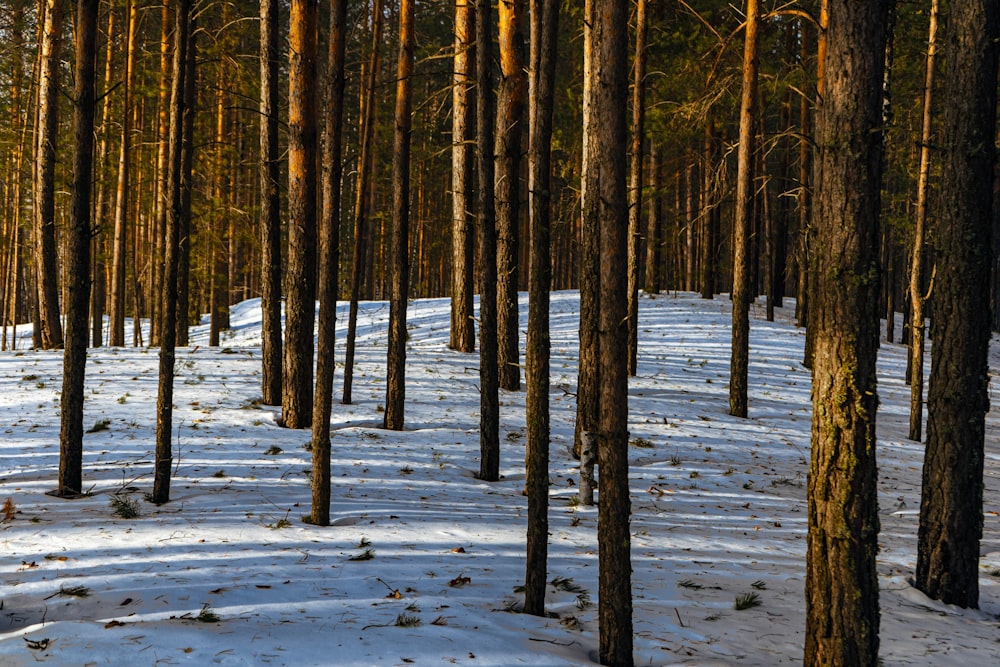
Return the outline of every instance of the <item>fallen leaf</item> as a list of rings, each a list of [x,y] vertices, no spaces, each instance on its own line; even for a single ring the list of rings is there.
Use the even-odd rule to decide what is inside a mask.
[[[471,579],[472,578],[460,575],[449,582],[449,586],[454,587],[461,587],[471,582]]]
[[[272,587],[269,585],[265,585],[260,584],[256,585],[257,590],[258,589],[269,589]]]
[[[37,650],[43,650],[47,649],[50,643],[50,638],[45,638],[38,640],[33,640],[26,637],[23,639],[26,641],[28,649]]]
[[[452,553],[466,553],[466,550],[462,547],[457,547],[452,549]]]
[[[104,628],[107,629],[125,626],[126,624],[120,621],[116,620],[112,620],[104,625]]]

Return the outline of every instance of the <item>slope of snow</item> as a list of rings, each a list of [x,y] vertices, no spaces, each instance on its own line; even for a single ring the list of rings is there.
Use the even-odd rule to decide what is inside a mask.
[[[221,348],[209,349],[207,323],[193,329],[191,346],[178,352],[172,502],[159,508],[143,500],[151,489],[157,373],[156,349],[92,349],[87,372],[86,427],[84,473],[89,496],[75,501],[52,498],[58,467],[61,352],[18,351],[0,353],[0,503],[10,499],[12,518],[1,523],[0,665],[583,665],[595,662],[597,615],[596,508],[577,506],[571,445],[575,402],[578,294],[552,294],[552,455],[548,619],[516,613],[524,570],[524,392],[501,392],[502,481],[491,484],[478,481],[478,357],[448,350],[448,300],[414,300],[409,307],[406,431],[381,429],[388,305],[361,304],[353,405],[334,404],[332,527],[318,528],[301,522],[309,512],[310,433],[277,427],[278,408],[260,405],[259,300],[236,305]],[[790,307],[770,324],[756,308],[751,328],[750,419],[728,417],[729,301],[682,294],[642,298],[638,376],[630,381],[633,578],[636,664],[647,665],[775,665],[800,663],[804,625],[805,488],[810,431],[809,374],[800,364],[804,335],[790,324]],[[899,344],[883,344],[880,355],[879,462],[880,466],[882,651],[884,665],[1000,665],[997,622],[1000,605],[1000,506],[996,407],[989,416],[980,611],[962,610],[929,600],[913,588],[922,445],[905,440],[909,392],[902,380],[906,354]],[[139,505],[138,519],[117,518],[110,501],[125,496]],[[737,612],[733,600],[752,592],[762,605]],[[342,304],[337,355],[342,362],[346,307]],[[522,340],[528,309],[522,295]],[[338,362],[337,398],[343,384]]]

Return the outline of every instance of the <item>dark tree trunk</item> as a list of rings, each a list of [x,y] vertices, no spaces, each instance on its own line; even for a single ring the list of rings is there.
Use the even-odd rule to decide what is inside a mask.
[[[527,435],[526,458],[526,488],[528,507],[524,612],[543,617],[547,574],[548,516],[550,423],[549,406],[550,366],[549,297],[551,283],[551,196],[550,192],[554,89],[559,10],[558,0],[532,0],[530,8],[530,70],[529,175],[530,242],[528,331],[526,345],[526,378],[527,388],[526,409]]]
[[[480,301],[480,383],[481,387],[480,432],[480,480],[493,481],[499,480],[499,426],[497,302],[496,226],[494,180],[495,173],[493,155],[495,109],[493,87],[492,54],[492,16],[490,3],[480,2],[476,7],[477,133],[477,162],[479,179]]]
[[[827,34],[826,71],[835,73],[825,87],[817,130],[819,189],[816,196],[815,286],[810,306],[816,339],[813,373],[812,449],[809,478],[807,556],[805,666],[877,665],[879,641],[878,582],[876,568],[879,529],[875,445],[875,417],[878,404],[875,367],[879,335],[879,198],[881,182],[881,99],[888,0],[859,3],[831,0]]]
[[[319,0],[292,0],[289,39],[289,208],[288,263],[286,279],[286,314],[282,398],[282,424],[289,428],[305,428],[310,425],[312,412],[314,337],[316,282],[316,248],[317,138],[316,89]]]
[[[920,524],[918,534],[917,587],[934,599],[963,607],[978,608],[979,556],[983,522],[983,482],[985,415],[990,406],[988,352],[990,338],[989,295],[998,44],[1000,33],[1000,9],[995,2],[977,0],[952,4],[946,46],[944,99],[948,100],[943,120],[942,180],[936,239],[938,267],[932,303],[932,362],[928,396],[927,446],[923,471]]]
[[[638,0],[636,6],[636,37],[633,70],[631,147],[630,145],[627,260],[627,302],[628,336],[627,371],[630,376],[636,375],[637,367],[638,325],[638,296],[641,258],[640,251],[642,234],[641,227],[643,199],[643,155],[645,116],[645,89],[647,28],[646,11],[646,0]]]
[[[475,251],[475,226],[472,212],[474,168],[472,145],[474,134],[476,107],[474,103],[475,88],[474,71],[475,48],[474,39],[474,8],[469,0],[457,0],[455,7],[455,30],[453,92],[452,149],[452,251],[450,347],[461,352],[473,352],[475,347],[475,332],[473,303]]]
[[[372,26],[371,47],[362,97],[363,101],[359,131],[361,138],[358,162],[358,176],[355,196],[353,260],[348,328],[345,352],[343,403],[350,404],[352,400],[353,373],[358,306],[366,267],[372,265],[368,258],[373,242],[367,215],[371,188],[369,183],[373,169],[373,151],[375,120],[375,89],[379,64],[383,20],[381,0],[374,0],[372,11]]]
[[[598,537],[599,555],[599,651],[601,664],[625,667],[633,665],[633,642],[630,537],[630,500],[628,474],[628,380],[627,267],[628,199],[626,180],[626,113],[622,101],[627,94],[627,59],[628,0],[593,0],[593,13],[589,15],[591,57],[584,76],[592,80],[588,88],[591,119],[584,136],[591,165],[583,175],[587,181],[583,215],[593,219],[598,232],[600,286],[599,290],[597,347],[598,405],[595,434],[598,448],[599,480]]]
[[[657,294],[661,291],[663,284],[663,270],[665,241],[663,231],[663,198],[661,190],[663,186],[663,166],[659,153],[659,142],[651,139],[650,146],[650,184],[651,194],[647,225],[646,244],[646,256],[644,282],[644,291],[648,294]],[[682,276],[681,271],[675,271],[675,276]],[[678,257],[678,266],[684,261]],[[678,278],[677,282],[683,284],[683,281]],[[668,258],[673,256],[668,253]]]
[[[499,385],[506,390],[520,390],[518,282],[518,238],[520,222],[520,167],[527,86],[523,49],[524,41],[522,24],[524,20],[523,0],[498,0],[500,60],[500,77],[496,127],[496,213],[498,240],[497,245],[497,296]]]
[[[393,216],[390,243],[390,315],[388,338],[387,373],[387,390],[384,421],[385,429],[402,430],[404,425],[406,340],[406,318],[409,287],[409,262],[408,258],[410,201],[410,151],[412,87],[415,41],[413,0],[401,0],[399,12],[399,52],[398,56],[393,161]]]
[[[177,262],[181,221],[183,215],[182,186],[182,154],[184,103],[191,15],[191,0],[175,0],[175,29],[173,43],[173,62],[169,114],[169,120],[166,194],[169,198],[167,206],[164,269],[161,298],[162,304],[162,323],[160,341],[159,371],[153,493],[150,499],[160,505],[169,501],[172,463],[172,410],[176,337],[177,293]]]
[[[325,76],[326,99],[323,153],[322,190],[323,204],[320,231],[320,265],[316,381],[312,423],[312,502],[310,520],[314,525],[327,526],[330,518],[331,474],[331,452],[330,429],[335,362],[336,312],[339,289],[339,254],[341,207],[341,157],[345,78],[346,7],[348,0],[336,0],[331,8],[328,42],[328,59]]]
[[[717,224],[719,203],[715,201],[716,189],[714,181],[718,155],[718,141],[715,135],[714,121],[710,119],[706,128],[706,136],[704,141],[701,208],[700,213],[700,255],[701,281],[700,285],[701,297],[705,299],[713,299],[716,292],[719,232]]]
[[[43,5],[45,13],[40,59],[38,113],[36,147],[35,194],[35,265],[37,290],[38,318],[42,347],[46,349],[62,348],[63,344],[62,324],[60,319],[56,237],[55,230],[55,179],[58,89],[58,76],[62,37],[62,0],[46,0]]]
[[[98,14],[98,0],[78,0],[75,28],[75,74],[73,132],[74,141],[71,213],[66,252],[67,299],[66,308],[66,339],[60,414],[60,458],[58,495],[65,497],[80,495],[82,488],[83,420],[84,386],[88,336],[90,284],[91,195],[94,148],[96,26]]]
[[[277,0],[260,0],[260,76],[261,82],[260,105],[260,144],[261,158],[259,175],[261,192],[260,221],[261,257],[262,353],[262,402],[266,405],[279,405],[281,400],[282,372],[281,291],[281,233],[279,184],[280,172],[280,160],[278,147],[279,107],[278,73],[279,65],[279,4]]]
[[[175,319],[176,336],[175,343],[178,346],[187,346],[189,341],[189,303],[191,252],[191,226],[194,125],[194,117],[196,101],[196,78],[195,73],[197,32],[194,28],[194,15],[191,15],[185,64],[183,115],[181,143],[181,171],[180,175],[181,213],[179,219],[177,256],[176,254],[177,296]]]

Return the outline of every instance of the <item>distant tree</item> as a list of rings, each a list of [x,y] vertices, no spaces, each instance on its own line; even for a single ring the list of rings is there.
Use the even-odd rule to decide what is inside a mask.
[[[278,140],[279,118],[279,96],[278,81],[279,59],[279,2],[275,0],[260,0],[260,169],[259,176],[261,192],[260,221],[261,261],[262,347],[262,402],[266,405],[279,405],[281,400],[282,374],[281,290],[281,232],[279,183],[280,163]]]
[[[494,181],[494,112],[492,36],[492,11],[489,2],[479,2],[476,6],[477,134],[477,161],[479,180],[480,329],[480,479],[493,482],[499,479],[499,407],[498,370],[496,228]]]
[[[83,413],[85,372],[89,329],[91,214],[91,197],[94,148],[95,102],[95,66],[98,0],[78,0],[75,27],[75,70],[73,132],[74,146],[71,214],[66,252],[67,316],[60,414],[60,458],[58,495],[65,497],[78,496],[82,490]]]
[[[167,175],[166,192],[169,196],[164,264],[165,270],[162,295],[162,323],[161,327],[153,492],[151,498],[154,503],[161,504],[169,502],[172,464],[172,419],[177,307],[177,259],[179,248],[179,236],[184,212],[182,190],[182,167],[184,108],[189,42],[191,31],[191,0],[175,0],[175,23],[169,116]]]
[[[980,547],[983,523],[983,483],[985,415],[990,408],[988,351],[990,336],[989,281],[996,128],[995,124],[998,47],[1000,40],[1000,5],[990,0],[952,2],[945,48],[945,110],[943,120],[941,187],[936,238],[938,267],[932,304],[932,362],[928,396],[927,443],[923,471],[917,562],[917,587],[932,598],[963,607],[977,608]]]
[[[289,202],[288,261],[286,279],[286,314],[282,398],[282,424],[289,428],[304,428],[310,425],[312,409],[315,306],[316,288],[316,252],[317,230],[316,218],[317,170],[317,77],[318,22],[319,0],[292,0],[289,39]]]
[[[474,266],[475,262],[475,227],[472,213],[474,176],[473,144],[476,112],[474,78],[475,50],[474,36],[475,16],[473,5],[467,0],[457,0],[455,4],[455,37],[453,62],[452,105],[452,281],[450,338],[449,347],[462,352],[473,352],[475,345],[475,327],[473,319]]]
[[[328,37],[328,57],[324,80],[326,91],[324,139],[322,161],[322,212],[320,230],[319,314],[318,319],[316,382],[312,422],[312,505],[310,519],[313,524],[322,526],[329,525],[331,483],[330,458],[331,454],[330,427],[335,361],[334,351],[335,345],[337,300],[339,292],[339,256],[341,197],[341,153],[345,79],[345,45],[347,38],[346,14],[347,0],[336,0],[331,7]]]
[[[632,130],[629,169],[629,220],[628,245],[628,374],[633,377],[637,371],[638,325],[638,294],[640,279],[642,225],[643,185],[643,150],[645,127],[645,117],[647,18],[647,0],[638,0],[636,5],[635,32],[635,53],[633,63],[632,110]]]
[[[925,260],[924,239],[927,216],[931,131],[933,89],[937,42],[937,35],[939,5],[938,0],[931,0],[925,70],[923,106],[917,188],[917,197],[913,235],[909,285],[911,316],[910,357],[910,379],[911,391],[909,439],[920,442],[922,436],[923,407],[925,315],[924,266]]]
[[[532,0],[530,8],[529,117],[528,185],[530,221],[529,308],[526,348],[526,417],[527,425],[526,466],[526,488],[528,508],[524,613],[543,616],[547,575],[548,516],[550,423],[549,406],[550,366],[549,295],[551,284],[551,148],[559,9],[559,0]]]
[[[41,41],[38,77],[38,113],[35,146],[34,233],[38,317],[36,323],[42,347],[46,349],[62,348],[63,334],[60,316],[55,224],[55,179],[59,77],[59,68],[61,55],[63,0],[45,0],[40,6],[44,13],[44,21],[40,36]]]
[[[810,299],[810,327],[815,327],[812,440],[808,493],[805,666],[875,665],[878,661],[879,636],[878,583],[876,564],[879,524],[878,517],[875,418],[878,404],[875,367],[879,332],[879,218],[882,158],[880,126],[888,0],[859,3],[830,0],[824,68],[832,74],[823,86],[817,129],[819,187],[815,196],[815,283]]]
[[[496,175],[497,269],[497,312],[499,384],[504,389],[517,391],[520,387],[518,280],[518,259],[520,212],[520,167],[528,82],[525,70],[523,24],[525,19],[523,0],[498,0],[500,77],[496,124]]]
[[[390,243],[390,316],[388,337],[387,388],[384,422],[386,429],[402,430],[404,422],[406,341],[406,313],[409,294],[409,279],[410,149],[412,94],[412,83],[415,44],[413,0],[401,0],[399,15],[399,52],[398,56],[393,161],[393,216]]]
[[[633,643],[630,540],[630,500],[628,476],[628,382],[627,261],[628,197],[626,183],[626,114],[622,101],[627,94],[627,62],[628,2],[624,0],[588,0],[584,31],[589,32],[590,57],[584,71],[590,118],[583,134],[590,166],[584,173],[585,184],[582,214],[597,235],[599,284],[597,307],[597,408],[595,436],[598,450],[599,480],[598,531],[599,561],[599,655],[603,665],[629,666],[633,664]]]
[[[760,10],[757,0],[746,0],[744,33],[745,41],[743,58],[738,159],[733,247],[732,334],[729,409],[729,415],[745,418],[748,412],[749,311],[752,299],[750,249],[754,204],[754,186],[755,138],[757,119],[757,84],[759,64],[759,34]]]
[[[663,185],[663,163],[660,156],[659,141],[650,141],[650,188],[653,193],[651,198],[647,224],[646,243],[646,255],[644,279],[644,291],[649,294],[656,294],[660,292],[663,281],[663,266],[664,246],[665,242],[663,232],[663,198],[660,192]],[[684,269],[679,258],[676,278],[677,284],[684,285]]]

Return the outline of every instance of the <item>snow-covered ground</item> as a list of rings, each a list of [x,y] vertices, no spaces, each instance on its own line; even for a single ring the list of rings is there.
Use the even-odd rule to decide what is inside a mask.
[[[488,484],[473,478],[478,468],[478,357],[448,350],[448,300],[415,300],[409,307],[406,431],[382,431],[387,304],[362,304],[353,406],[334,405],[332,528],[302,523],[309,510],[310,433],[277,427],[278,408],[259,406],[259,301],[237,305],[222,348],[210,349],[206,325],[193,330],[192,345],[177,355],[174,476],[171,503],[157,508],[143,499],[151,489],[158,351],[132,348],[92,350],[87,375],[85,478],[88,496],[77,501],[52,498],[57,472],[61,352],[16,351],[0,353],[0,503],[9,500],[0,528],[0,665],[586,665],[596,661],[597,595],[596,509],[575,504],[575,470],[570,454],[576,374],[577,293],[555,293],[552,304],[552,448],[548,619],[516,613],[524,566],[524,392],[501,392],[502,482]],[[809,375],[800,363],[804,335],[792,326],[788,307],[770,324],[756,308],[751,327],[750,419],[728,417],[729,301],[682,294],[641,299],[638,376],[630,381],[630,406],[635,657],[637,665],[775,665],[801,662],[804,621],[805,490],[810,430]],[[1000,665],[1000,498],[997,400],[988,422],[981,611],[962,610],[928,600],[908,583],[914,569],[922,446],[905,440],[909,392],[902,380],[906,354],[898,344],[883,344],[880,355],[879,461],[880,465],[882,653],[884,665]],[[111,501],[125,496],[138,505],[138,519],[118,518]],[[736,611],[735,598],[755,593],[761,605]],[[522,297],[522,332],[528,309]]]

